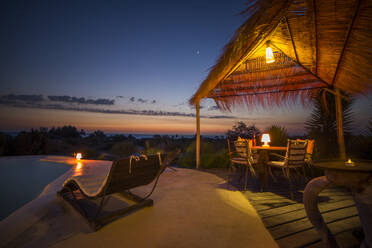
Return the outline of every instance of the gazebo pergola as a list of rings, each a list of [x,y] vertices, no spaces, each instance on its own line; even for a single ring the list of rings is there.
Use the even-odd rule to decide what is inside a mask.
[[[200,101],[204,98],[213,98],[220,110],[228,110],[235,105],[246,105],[248,108],[257,105],[267,108],[274,105],[282,105],[300,102],[304,104],[310,103],[315,96],[326,91],[335,95],[336,107],[337,129],[340,158],[345,159],[345,149],[342,123],[342,111],[341,98],[348,98],[342,93],[353,94],[362,94],[371,90],[372,80],[372,0],[264,0],[256,0],[243,12],[249,15],[248,20],[240,26],[211,71],[190,100],[190,104],[196,106],[196,167],[199,168],[200,158]]]

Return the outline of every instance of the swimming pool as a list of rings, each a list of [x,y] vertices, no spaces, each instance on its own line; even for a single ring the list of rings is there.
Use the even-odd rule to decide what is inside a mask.
[[[2,220],[16,210],[35,198],[41,193],[45,186],[64,173],[72,167],[63,163],[40,161],[45,156],[20,156],[18,157],[0,157],[0,196],[1,200],[0,209],[0,221]]]

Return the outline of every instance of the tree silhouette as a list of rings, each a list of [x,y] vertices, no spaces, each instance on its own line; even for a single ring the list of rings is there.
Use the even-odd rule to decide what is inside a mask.
[[[308,132],[308,137],[315,139],[315,141],[319,157],[338,157],[337,132],[336,116],[335,97],[332,93],[324,92],[325,95],[319,94],[314,100],[314,106],[310,117],[305,124],[305,128]],[[352,110],[353,99],[349,96],[349,101],[342,100],[343,124],[344,134],[345,140],[345,144],[348,144],[351,137],[353,113]]]

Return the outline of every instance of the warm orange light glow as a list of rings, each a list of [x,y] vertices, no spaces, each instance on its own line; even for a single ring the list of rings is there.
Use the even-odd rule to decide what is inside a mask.
[[[346,166],[355,166],[355,164],[351,159],[350,157],[345,163]]]
[[[271,63],[275,62],[275,59],[271,48],[268,46],[266,49],[266,63]]]
[[[80,162],[77,162],[76,169],[78,171],[80,171],[82,167],[83,163],[82,165],[82,162],[78,161]]]
[[[82,154],[81,153],[77,153],[76,155],[76,159],[79,160],[81,160],[82,156]]]
[[[269,143],[271,141],[270,138],[269,134],[263,134],[261,140],[261,142],[264,142],[263,146],[268,147],[269,147],[268,141]]]
[[[84,164],[80,161],[78,161],[77,160],[76,165],[73,171],[74,172],[73,176],[78,176],[82,175],[83,165]]]

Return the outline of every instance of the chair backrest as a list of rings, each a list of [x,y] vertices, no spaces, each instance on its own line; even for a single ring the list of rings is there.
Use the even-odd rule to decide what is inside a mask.
[[[121,192],[133,188],[151,183],[157,176],[160,171],[162,166],[162,162],[165,158],[165,155],[161,155],[141,156],[137,157],[125,158],[114,161],[110,171],[109,177],[107,185],[106,194],[111,194],[117,192]]]
[[[314,150],[315,144],[315,140],[311,139],[312,140],[308,139],[307,142],[306,154],[312,156]],[[307,140],[297,139],[297,141],[305,141]]]
[[[307,140],[308,141],[307,146],[305,158],[307,162],[311,162],[312,160],[315,144],[315,140],[311,139],[313,140]],[[305,141],[305,140],[297,139],[297,141]]]
[[[286,165],[289,166],[294,166],[303,165],[305,162],[305,157],[308,141],[306,140],[292,140],[288,139],[287,147],[286,160]]]
[[[245,140],[238,140],[234,141],[235,151],[238,155],[242,157],[246,157],[251,155],[251,147],[252,141],[247,139],[243,139]]]

